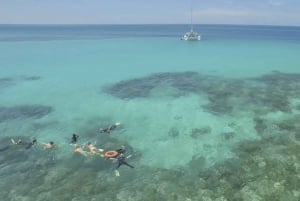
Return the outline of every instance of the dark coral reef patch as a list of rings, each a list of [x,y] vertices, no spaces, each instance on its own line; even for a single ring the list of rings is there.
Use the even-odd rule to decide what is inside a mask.
[[[0,89],[8,87],[14,85],[15,83],[14,79],[10,78],[6,77],[8,78],[0,78]]]
[[[155,200],[178,201],[202,200],[211,201],[244,201],[262,200],[271,201],[275,200],[284,201],[296,201],[300,199],[299,189],[300,181],[300,170],[299,166],[300,154],[300,145],[288,136],[286,132],[299,133],[299,115],[294,117],[283,120],[270,121],[261,117],[255,117],[256,128],[260,133],[261,139],[243,141],[233,145],[232,150],[236,157],[215,164],[207,168],[206,157],[193,157],[186,167],[170,169],[142,166],[139,162],[142,153],[137,153],[130,144],[115,137],[123,131],[117,130],[111,135],[99,135],[97,129],[89,130],[90,127],[96,128],[100,119],[111,122],[109,118],[96,118],[86,121],[88,125],[80,131],[80,135],[86,138],[80,138],[81,142],[91,138],[101,143],[101,148],[108,150],[118,148],[124,144],[126,148],[126,154],[133,155],[127,161],[135,166],[135,169],[120,167],[121,177],[115,177],[113,171],[117,164],[98,156],[86,158],[75,153],[66,158],[53,160],[53,153],[38,146],[26,150],[22,146],[10,144],[10,139],[6,137],[0,137],[0,164],[0,175],[3,181],[0,185],[0,200],[12,200],[17,197],[23,200],[76,200],[80,201],[89,200],[118,200],[122,201],[129,200],[140,200],[151,201]],[[209,127],[191,129],[196,136],[207,135],[212,131]],[[177,130],[171,128],[169,135],[173,137],[180,135]],[[15,182],[21,179],[26,180],[26,186]],[[22,138],[23,141],[29,141],[29,138]],[[13,138],[19,139],[19,135]],[[273,130],[269,129],[274,126]]]
[[[49,106],[39,105],[17,105],[19,106],[7,107],[0,107],[0,123],[3,122],[18,119],[34,118],[35,119],[41,118],[47,115],[53,111],[53,108]]]
[[[33,75],[34,76],[23,76],[22,78],[26,81],[36,81],[42,79],[42,77],[41,76],[37,76]]]
[[[146,97],[150,96],[152,90],[157,87],[161,85],[167,85],[175,88],[183,92],[192,92],[197,91],[201,82],[203,78],[200,74],[194,72],[190,72],[174,73],[169,72],[165,73],[159,73],[148,76],[141,78],[132,79],[124,81],[119,82],[103,88],[104,92],[105,92],[119,98],[124,99],[130,99],[137,98]]]
[[[37,76],[23,76],[19,77],[0,77],[0,91],[6,88],[16,85],[25,81],[36,81],[41,79],[43,77]]]
[[[190,93],[203,94],[207,96],[209,102],[205,105],[202,105],[203,109],[214,114],[230,114],[238,110],[251,110],[259,114],[278,111],[287,112],[291,112],[290,98],[299,98],[300,84],[300,74],[273,72],[256,78],[240,79],[233,79],[202,75],[196,72],[171,72],[154,74],[140,78],[132,79],[123,81],[104,87],[103,91],[113,96],[123,99],[146,98],[151,96],[154,89],[165,86],[168,86],[175,89],[176,93],[172,93],[171,96],[182,96]]]

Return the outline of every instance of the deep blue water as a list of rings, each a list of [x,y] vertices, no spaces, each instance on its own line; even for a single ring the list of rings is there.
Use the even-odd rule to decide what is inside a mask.
[[[51,40],[77,40],[114,38],[131,37],[179,37],[189,29],[189,25],[0,25],[0,41],[28,41]],[[194,25],[194,29],[201,34],[204,40],[220,39],[244,39],[281,40],[300,41],[300,27],[284,26],[266,26],[244,25]]]

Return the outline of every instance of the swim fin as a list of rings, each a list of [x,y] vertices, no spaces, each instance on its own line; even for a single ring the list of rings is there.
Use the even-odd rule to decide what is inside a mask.
[[[11,139],[11,141],[13,144],[17,144],[17,141],[16,143],[14,139]]]

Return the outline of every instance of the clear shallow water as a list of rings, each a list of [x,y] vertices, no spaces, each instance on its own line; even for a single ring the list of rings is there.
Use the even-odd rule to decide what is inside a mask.
[[[43,105],[52,107],[53,111],[41,118],[33,115],[19,118],[2,112],[0,124],[1,136],[35,136],[40,142],[53,140],[57,145],[54,163],[52,155],[37,147],[30,152],[21,153],[29,158],[24,163],[33,169],[29,170],[17,161],[7,160],[17,157],[15,147],[5,151],[1,171],[3,189],[0,194],[4,199],[27,200],[47,200],[50,196],[61,191],[54,188],[55,182],[65,186],[66,193],[54,199],[61,200],[90,200],[94,199],[121,200],[155,200],[197,200],[206,196],[212,199],[222,198],[240,200],[239,195],[245,200],[253,200],[251,196],[258,196],[265,200],[274,192],[267,188],[264,192],[258,192],[250,186],[263,184],[264,173],[255,173],[256,167],[261,167],[261,171],[269,169],[267,165],[276,163],[275,170],[287,170],[285,176],[299,174],[298,169],[291,173],[286,167],[282,167],[280,157],[293,158],[294,153],[288,151],[295,145],[298,129],[295,123],[298,119],[299,105],[298,87],[300,42],[298,27],[226,26],[199,26],[195,28],[203,35],[204,40],[197,43],[180,41],[179,37],[189,28],[183,25],[108,26],[36,26],[0,25],[0,107],[12,108],[18,105]],[[80,143],[96,141],[98,146],[108,150],[117,148],[122,144],[126,144],[129,154],[133,155],[128,161],[136,167],[134,171],[121,166],[121,177],[114,177],[113,169],[115,164],[98,157],[84,158],[72,153],[73,149],[67,141],[74,132],[80,135]],[[135,96],[123,99],[105,92],[102,88],[131,79],[139,79],[135,85],[125,83],[118,90]],[[108,136],[98,134],[98,128],[118,121],[122,122],[122,127]],[[296,198],[295,189],[280,181],[276,181],[270,176],[269,182],[271,186],[279,182],[279,192],[283,191]],[[152,73],[179,72],[169,76],[166,83],[160,83],[159,77],[149,78]],[[14,181],[16,176],[26,177],[32,174],[38,174],[28,179],[30,184],[20,187]],[[151,195],[139,195],[134,189],[144,183]],[[186,70],[201,75],[204,81],[186,78]],[[179,191],[180,185],[185,185],[195,181],[194,187]],[[282,144],[278,143],[277,136],[285,136],[288,143]],[[186,92],[182,85],[196,85],[195,89]],[[251,160],[254,165],[249,168],[253,171],[244,173],[244,169]],[[85,192],[73,183],[80,182],[87,186]],[[114,189],[104,188],[97,180],[102,180]],[[277,158],[277,150],[283,146],[286,151]],[[214,173],[205,172],[207,167],[216,169]],[[148,90],[149,86],[151,90],[147,96],[138,96]],[[24,172],[20,175],[10,176],[13,171]],[[220,183],[222,179],[227,182],[228,190]],[[9,141],[4,137],[1,143],[2,147]],[[231,160],[238,160],[237,166],[232,166]],[[224,167],[228,173],[223,175],[220,166]],[[266,146],[266,153],[256,152]],[[298,164],[297,157],[288,162]],[[38,177],[43,178],[42,183],[37,183]],[[37,187],[30,193],[25,193],[30,189]],[[251,143],[260,145],[253,148]],[[269,152],[273,153],[272,157],[268,158]],[[272,74],[273,70],[282,73]],[[132,89],[142,91],[133,93]],[[253,175],[258,178],[252,182]],[[271,135],[273,140],[266,141]],[[213,196],[218,188],[220,192]],[[93,186],[97,186],[98,191],[94,190]],[[231,174],[237,176],[233,180]],[[16,169],[8,168],[15,165]],[[242,171],[246,178],[241,177]],[[82,177],[88,178],[82,182]],[[247,147],[244,142],[252,146]],[[125,185],[129,181],[130,187]],[[19,115],[18,111],[11,110]],[[158,83],[152,88],[153,83]]]

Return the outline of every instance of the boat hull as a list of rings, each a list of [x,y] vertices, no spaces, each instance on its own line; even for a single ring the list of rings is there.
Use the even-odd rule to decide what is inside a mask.
[[[182,36],[181,40],[190,41],[197,41],[201,40],[201,36],[196,32],[192,31],[185,33],[183,37]]]

